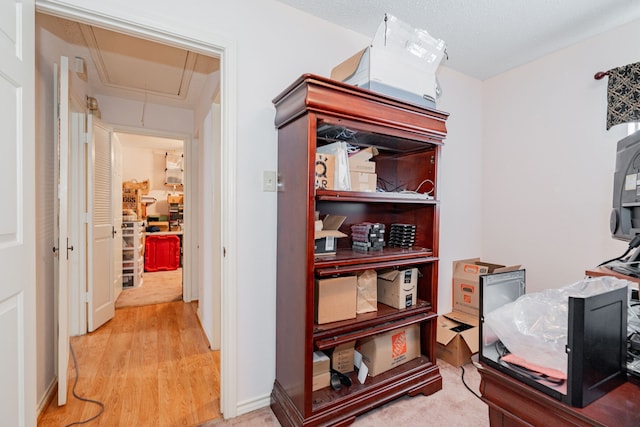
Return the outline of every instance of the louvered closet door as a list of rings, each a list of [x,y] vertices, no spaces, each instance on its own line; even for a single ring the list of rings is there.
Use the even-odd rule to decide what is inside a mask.
[[[113,255],[112,247],[113,243],[112,202],[111,190],[112,182],[112,161],[111,130],[89,114],[87,124],[90,157],[88,163],[88,183],[89,241],[88,259],[90,260],[88,271],[88,331],[92,332],[112,318],[115,312],[115,298],[112,275]]]

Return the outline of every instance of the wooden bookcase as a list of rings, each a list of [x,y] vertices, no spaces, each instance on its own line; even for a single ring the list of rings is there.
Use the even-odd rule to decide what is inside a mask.
[[[446,133],[446,113],[422,107],[322,77],[307,74],[300,77],[273,101],[276,108],[275,124],[278,130],[278,203],[276,377],[272,393],[272,409],[283,426],[348,425],[358,415],[403,395],[430,394],[442,389],[442,379],[436,363],[436,343],[439,218],[437,183],[440,153]],[[378,303],[378,311],[358,315],[355,319],[319,325],[314,323],[314,287],[316,278],[358,273],[367,269],[415,267],[419,269],[417,304],[409,308],[397,309]],[[312,354],[318,350],[329,350],[337,345],[413,324],[419,325],[421,356],[361,383],[356,380],[357,371],[351,374],[353,385],[336,391],[329,387],[312,392]],[[362,147],[376,147],[380,153],[374,158],[379,181],[384,183],[389,192],[358,192],[315,189],[315,163],[316,147],[332,142],[333,131],[343,129],[356,132],[350,143]],[[340,230],[349,236],[351,224],[366,222],[384,223],[388,229],[391,223],[411,223],[417,226],[414,247],[407,249],[386,247],[381,251],[362,252],[352,251],[350,236],[338,239],[336,255],[314,257],[314,223],[316,210],[323,216],[329,214],[347,216]],[[433,181],[433,199],[397,190],[415,190],[425,180]],[[424,185],[421,192],[432,189]]]

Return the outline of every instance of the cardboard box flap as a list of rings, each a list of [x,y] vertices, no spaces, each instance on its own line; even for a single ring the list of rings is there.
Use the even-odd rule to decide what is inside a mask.
[[[478,328],[474,328],[468,329],[460,333],[461,336],[466,343],[470,350],[472,354],[479,352],[479,332]]]
[[[399,270],[389,270],[389,271],[378,273],[378,278],[382,279],[386,281],[394,281],[400,272]]]
[[[346,216],[334,215],[327,215],[322,221],[322,230],[316,230],[314,233],[314,239],[318,239],[326,237],[346,237],[347,235],[339,231],[338,230],[343,223],[346,219]]]
[[[356,72],[361,61],[362,56],[369,47],[366,47],[333,68],[330,75],[331,79],[339,81],[344,81],[350,77]]]
[[[392,282],[396,280],[398,275],[402,273],[403,275],[406,270],[403,270],[393,269],[388,271],[380,272],[378,274],[378,278],[387,281]],[[418,277],[422,277],[421,273],[418,270]]]
[[[467,345],[472,353],[476,353],[479,349],[479,340],[478,319],[465,313],[453,312],[438,317],[438,323],[436,341],[441,344],[446,346],[458,335],[460,335]],[[462,324],[466,324],[473,327],[460,332],[452,329],[461,325]],[[452,317],[459,319],[464,319],[464,321],[458,321],[451,318]]]
[[[454,311],[443,315],[445,317],[456,322],[461,323],[467,324],[473,326],[478,326],[479,322],[477,317],[470,314],[458,311]]]
[[[520,265],[513,265],[515,266],[510,266],[498,268],[494,269],[492,273],[498,273],[505,272],[514,271],[522,269],[522,266]]]
[[[368,161],[375,156],[379,154],[378,148],[372,147],[367,147],[369,148],[362,149],[352,154],[350,154],[348,158],[350,163],[353,162],[364,162]]]

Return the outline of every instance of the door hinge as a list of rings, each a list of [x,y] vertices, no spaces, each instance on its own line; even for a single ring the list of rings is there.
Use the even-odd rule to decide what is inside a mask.
[[[88,224],[90,221],[90,214],[88,212],[84,212],[83,214],[82,212],[82,219],[83,223]]]
[[[89,141],[88,138],[88,134],[89,133],[85,132],[83,134],[83,143],[88,145]]]
[[[87,291],[84,295],[84,303],[87,303],[88,304],[90,300],[90,297],[88,292]]]

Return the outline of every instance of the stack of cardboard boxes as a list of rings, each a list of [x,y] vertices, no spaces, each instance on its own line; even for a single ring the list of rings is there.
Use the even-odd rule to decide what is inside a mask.
[[[375,192],[377,180],[376,167],[375,162],[370,160],[379,153],[376,148],[368,147],[350,155],[348,160],[349,166],[349,172],[352,191],[365,192]]]
[[[521,268],[521,265],[511,266],[483,262],[478,258],[453,261],[453,277],[452,281],[453,301],[453,311],[438,317],[437,344],[437,357],[457,367],[464,365],[471,360],[471,355],[477,353],[479,348],[479,277],[482,275],[516,270]]]

